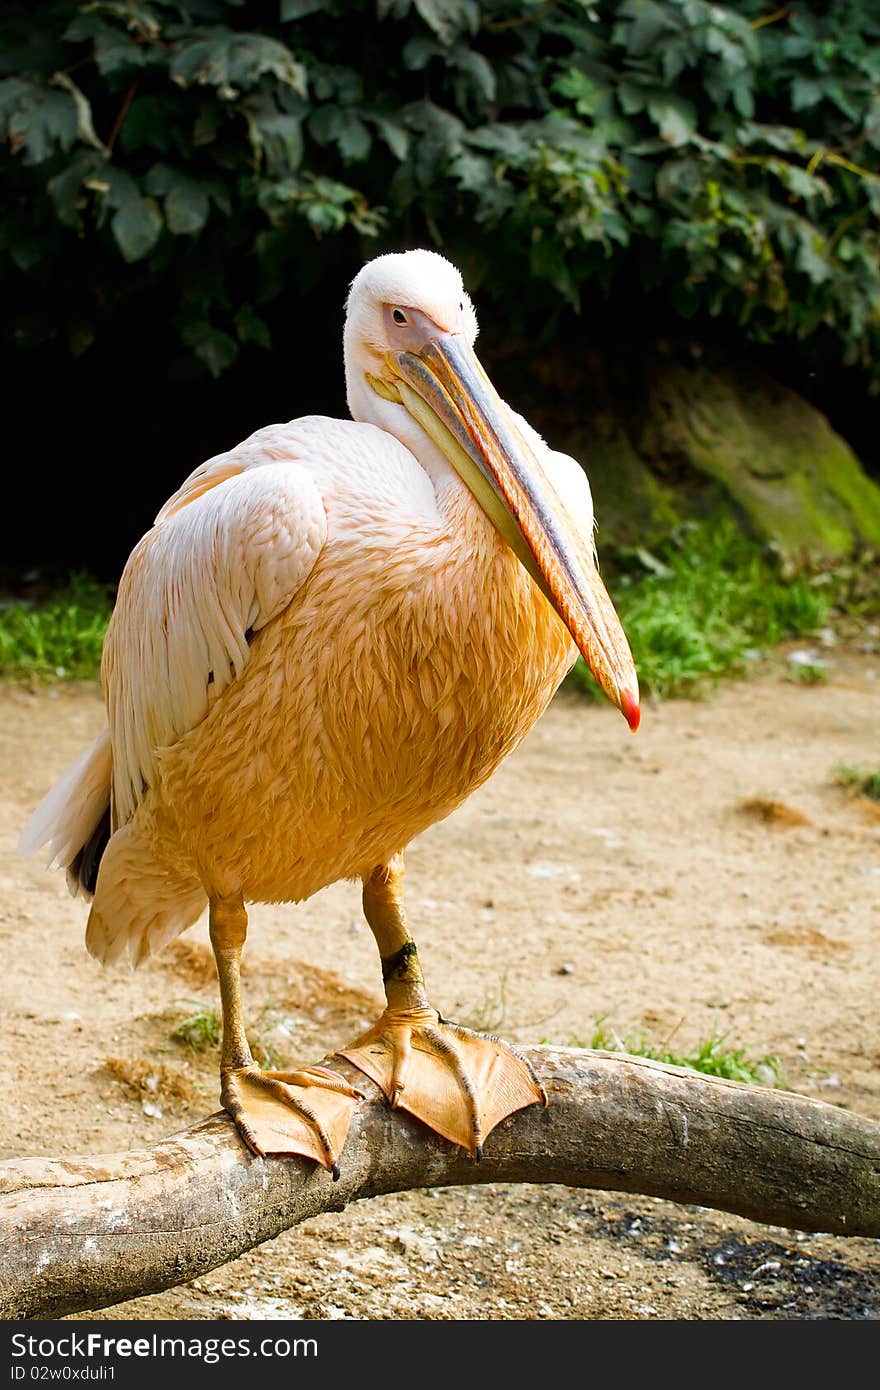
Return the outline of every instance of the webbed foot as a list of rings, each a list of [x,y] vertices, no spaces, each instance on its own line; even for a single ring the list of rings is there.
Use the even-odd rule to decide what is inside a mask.
[[[393,1107],[406,1110],[454,1144],[458,1144],[479,1160],[485,1138],[508,1115],[531,1104],[547,1104],[546,1094],[529,1063],[502,1039],[479,1034],[441,1019],[436,1011],[429,1008],[399,1009],[388,1008],[374,1026],[337,1055],[347,1059],[380,1086]]]
[[[316,1161],[330,1171],[335,1179],[339,1176],[337,1161],[345,1141],[357,1102],[365,1097],[327,1067],[314,1066],[291,1072],[269,1072],[250,1065],[222,1071],[221,1102],[234,1121],[245,1144],[256,1156],[300,1154]]]

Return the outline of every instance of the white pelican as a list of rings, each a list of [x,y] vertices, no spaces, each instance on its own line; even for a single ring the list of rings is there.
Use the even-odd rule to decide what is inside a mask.
[[[348,297],[343,349],[351,422],[311,416],[266,428],[196,469],[163,508],[126,563],[103,650],[102,677],[109,724],[34,811],[21,837],[24,854],[46,845],[74,888],[93,896],[85,939],[90,953],[107,963],[126,955],[137,965],[196,921],[207,903],[222,1004],[221,1099],[252,1153],[304,1153],[334,1172],[359,1093],[326,1066],[273,1074],[256,1067],[246,1039],[239,976],[249,902],[301,901],[343,877],[363,880],[363,907],[381,956],[387,1007],[373,1028],[339,1052],[375,1081],[390,1099],[478,1158],[489,1130],[513,1110],[546,1099],[530,1069],[507,1044],[446,1023],[430,1004],[402,903],[403,855],[407,844],[486,780],[542,713],[580,650],[603,689],[635,729],[639,715],[636,675],[627,643],[595,564],[591,491],[580,465],[551,449],[496,393],[473,352],[477,319],[458,270],[434,252],[379,256],[357,274]]]

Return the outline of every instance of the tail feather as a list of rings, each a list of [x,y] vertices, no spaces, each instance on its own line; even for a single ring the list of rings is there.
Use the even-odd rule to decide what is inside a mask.
[[[109,728],[105,727],[91,744],[61,776],[32,814],[22,830],[18,846],[20,854],[29,855],[45,845],[49,846],[48,866],[66,868],[68,884],[74,896],[82,889],[89,897],[94,890],[97,867],[105,842],[102,830],[106,816],[108,833],[112,775],[112,753]]]
[[[108,802],[106,810],[89,838],[73,859],[67,869],[67,882],[74,897],[81,888],[87,897],[94,896],[100,862],[111,836],[111,809]]]
[[[86,945],[91,954],[107,965],[127,955],[134,965],[139,965],[198,919],[208,901],[203,886],[194,875],[157,864],[151,849],[150,818],[146,807],[141,805],[133,821],[111,833],[112,753],[109,728],[105,727],[86,751],[62,775],[27,821],[19,840],[18,851],[26,856],[48,844],[48,866],[64,868],[71,893],[94,897],[86,932]]]
[[[197,920],[207,903],[206,892],[197,877],[173,872],[166,866],[157,864],[151,853],[149,835],[142,832],[145,808],[141,807],[132,822],[116,831],[110,838],[100,862],[94,898],[86,930],[86,946],[90,953],[106,965],[127,956],[134,966],[140,965]]]

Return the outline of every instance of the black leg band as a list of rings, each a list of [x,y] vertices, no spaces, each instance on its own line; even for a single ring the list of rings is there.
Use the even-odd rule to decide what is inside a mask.
[[[410,960],[417,960],[417,949],[414,941],[408,940],[395,952],[391,956],[381,957],[382,973],[383,982],[387,982],[392,976],[402,980],[407,977]]]

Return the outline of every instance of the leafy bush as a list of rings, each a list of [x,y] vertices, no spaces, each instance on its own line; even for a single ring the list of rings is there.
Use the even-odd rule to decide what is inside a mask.
[[[880,157],[880,11],[867,5],[833,6],[814,0],[776,9],[765,0],[610,0],[282,0],[277,9],[249,0],[46,0],[39,6],[8,4],[0,21],[0,124],[7,191],[0,220],[3,289],[17,345],[64,337],[73,352],[85,351],[126,300],[155,321],[172,320],[180,352],[219,376],[245,346],[268,347],[272,304],[310,289],[354,238],[368,251],[428,241],[448,247],[486,294],[507,298],[514,283],[524,324],[596,295],[653,295],[679,315],[722,315],[759,341],[806,340],[816,360],[857,362],[880,381]]]

